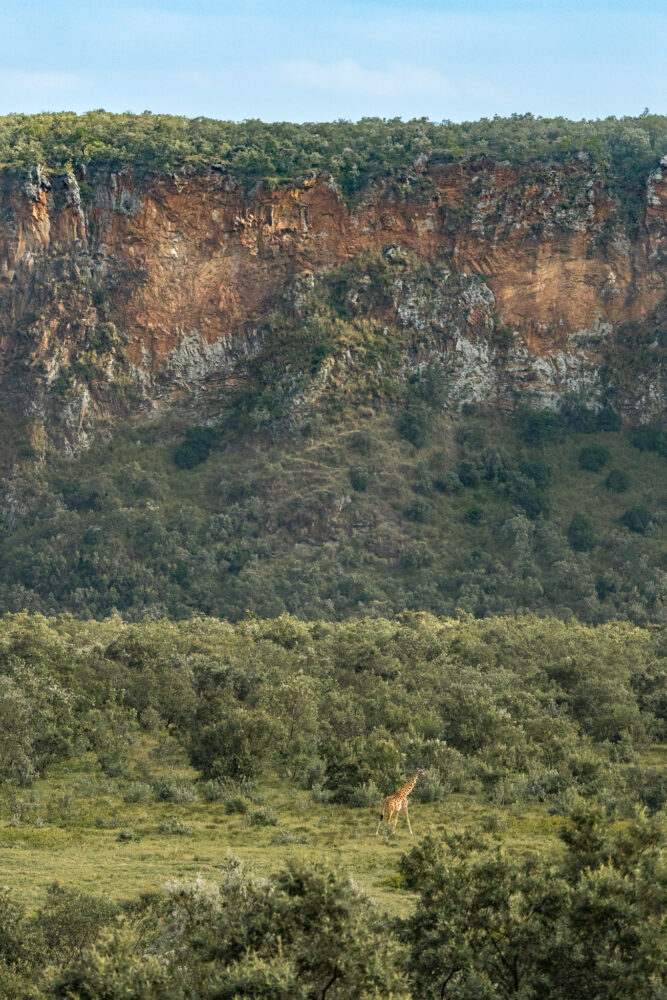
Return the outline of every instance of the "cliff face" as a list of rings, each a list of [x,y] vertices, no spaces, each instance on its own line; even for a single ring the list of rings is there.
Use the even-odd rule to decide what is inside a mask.
[[[82,442],[93,418],[159,403],[177,389],[195,387],[211,376],[229,374],[236,360],[254,351],[264,311],[304,272],[325,273],[363,251],[402,247],[457,278],[460,291],[456,313],[443,318],[437,295],[428,307],[399,280],[391,321],[424,332],[434,351],[457,359],[460,395],[470,392],[480,399],[527,390],[549,404],[565,392],[583,389],[599,400],[619,336],[629,329],[641,332],[644,345],[658,345],[667,287],[667,163],[648,176],[642,216],[629,235],[619,205],[584,159],[572,168],[515,167],[480,159],[455,163],[416,162],[411,175],[372,189],[351,209],[327,177],[312,178],[274,192],[259,187],[248,196],[231,177],[215,169],[199,174],[140,177],[129,173],[46,177],[36,168],[28,178],[2,178],[0,192],[0,388],[5,408],[40,419],[57,412],[71,439]],[[616,400],[636,420],[651,417],[666,404],[660,374],[653,368]],[[503,347],[489,333],[494,326],[505,331]]]

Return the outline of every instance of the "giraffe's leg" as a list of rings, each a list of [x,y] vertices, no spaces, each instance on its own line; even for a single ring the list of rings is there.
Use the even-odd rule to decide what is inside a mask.
[[[390,808],[387,815],[386,820],[387,818],[387,824],[390,825],[391,823],[392,816],[394,815],[395,810],[392,808]],[[394,831],[395,829],[395,823],[394,825]]]
[[[400,806],[396,811],[396,818],[394,822],[394,825],[393,830],[395,834],[400,813]]]
[[[408,808],[407,800],[404,807],[405,808],[405,812],[408,825],[410,834],[412,837],[413,833],[411,826],[408,809]]]
[[[379,833],[379,832],[384,815],[384,807],[382,812],[381,812],[379,821],[376,830],[376,837]]]

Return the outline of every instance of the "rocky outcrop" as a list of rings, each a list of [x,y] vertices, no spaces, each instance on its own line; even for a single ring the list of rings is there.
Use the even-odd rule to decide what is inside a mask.
[[[22,178],[3,176],[0,182],[0,389],[6,409],[41,418],[57,411],[74,439],[82,443],[91,421],[151,403],[180,388],[201,385],[256,349],[263,314],[281,292],[305,272],[323,273],[364,251],[402,247],[457,278],[456,322],[407,286],[398,297],[393,321],[406,329],[420,329],[436,352],[462,374],[458,394],[492,399],[500,382],[552,401],[575,388],[599,396],[619,332],[641,329],[644,343],[658,343],[666,292],[667,160],[648,176],[641,220],[629,234],[620,206],[585,157],[566,167],[517,166],[481,159],[444,163],[420,159],[410,176],[372,188],[352,207],[341,197],[330,177],[311,177],[273,191],[261,186],[247,194],[234,178],[217,169],[183,175],[139,175],[131,171],[107,174],[46,176],[38,167]],[[666,404],[660,374],[650,365],[641,392],[628,392],[618,403],[640,419],[649,417]]]

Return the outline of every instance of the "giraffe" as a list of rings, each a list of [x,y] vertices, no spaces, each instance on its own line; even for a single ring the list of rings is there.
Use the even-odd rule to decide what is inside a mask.
[[[383,818],[386,816],[387,822],[389,824],[394,813],[396,813],[396,819],[394,822],[394,830],[395,832],[398,820],[398,815],[402,809],[404,809],[411,837],[413,834],[409,818],[408,803],[408,797],[419,779],[422,776],[426,773],[422,768],[418,768],[408,782],[397,790],[394,794],[386,797],[383,802],[382,810],[376,831],[376,836],[378,835]]]

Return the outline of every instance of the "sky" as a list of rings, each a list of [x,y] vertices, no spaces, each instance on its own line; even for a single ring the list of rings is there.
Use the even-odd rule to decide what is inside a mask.
[[[564,115],[576,119],[667,111],[667,4],[662,0],[560,0],[341,0],[203,0],[194,3],[183,0],[0,0],[0,113],[69,110],[148,111],[235,120],[253,118],[296,121],[355,120],[365,116],[467,120],[529,111],[540,116]]]

